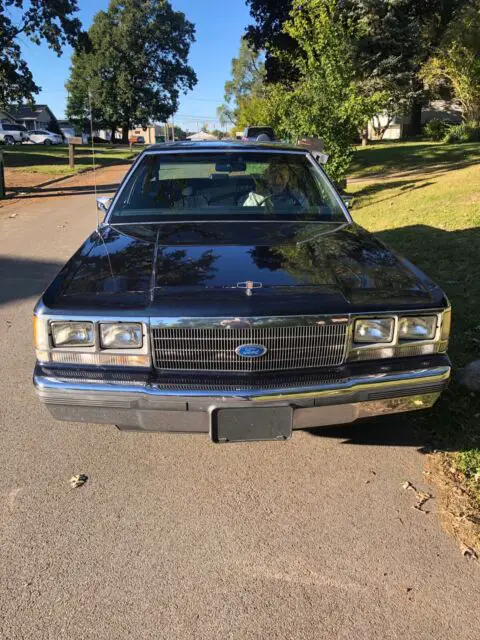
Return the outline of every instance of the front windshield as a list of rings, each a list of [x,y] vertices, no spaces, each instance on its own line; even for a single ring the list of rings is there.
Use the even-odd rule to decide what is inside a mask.
[[[139,162],[127,181],[109,216],[109,223],[155,222],[215,220],[226,221],[300,221],[334,223],[346,223],[347,219],[338,198],[326,178],[304,152],[264,152],[240,150],[202,153],[147,153]]]

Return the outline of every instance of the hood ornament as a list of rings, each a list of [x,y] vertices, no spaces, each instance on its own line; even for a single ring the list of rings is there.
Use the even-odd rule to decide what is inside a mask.
[[[245,292],[247,296],[251,296],[253,292],[253,289],[263,288],[261,287],[263,286],[261,282],[247,281],[243,282],[238,282],[236,285],[237,288],[245,289]]]

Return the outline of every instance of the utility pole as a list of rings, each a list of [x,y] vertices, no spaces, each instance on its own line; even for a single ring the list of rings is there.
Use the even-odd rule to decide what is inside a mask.
[[[172,141],[175,142],[175,134],[174,117],[172,113],[172,115]]]

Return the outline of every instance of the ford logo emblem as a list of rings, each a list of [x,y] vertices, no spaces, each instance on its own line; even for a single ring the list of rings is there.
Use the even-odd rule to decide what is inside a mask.
[[[267,351],[266,347],[262,345],[254,344],[244,344],[246,345],[241,345],[237,347],[235,351],[238,356],[242,357],[255,358],[263,356]]]

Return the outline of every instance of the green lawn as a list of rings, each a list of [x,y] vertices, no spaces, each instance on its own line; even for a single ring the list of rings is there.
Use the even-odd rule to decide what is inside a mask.
[[[350,174],[351,178],[358,178],[395,173],[400,173],[421,171],[425,173],[435,172],[442,169],[447,170],[466,167],[480,162],[480,143],[460,144],[449,144],[426,142],[393,142],[385,143],[381,142],[372,144],[366,148],[356,147]]]
[[[453,310],[453,329],[450,352],[455,372],[469,362],[480,357],[480,144],[456,145],[442,145],[422,143],[392,144],[357,150],[353,176],[357,177],[416,168],[417,173],[348,184],[348,192],[354,195],[352,203],[352,214],[356,221],[420,267],[441,285],[451,301]],[[480,482],[473,477],[480,472],[480,397],[467,392],[456,383],[454,374],[454,381],[435,408],[428,413],[413,414],[412,418],[425,433],[427,441],[435,448],[451,452],[451,463],[465,474],[464,479],[476,495],[480,497]]]
[[[33,145],[17,145],[12,147],[0,147],[4,154],[6,168],[16,169],[36,173],[40,173],[55,176],[69,175],[92,167],[92,151],[90,146],[76,146],[75,151],[75,170],[70,169],[68,161],[68,147],[64,145],[53,146]],[[103,146],[95,146],[95,162],[97,167],[126,161],[136,156],[143,147],[135,147],[131,150],[127,147]]]

